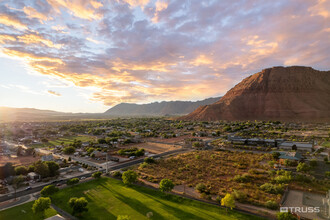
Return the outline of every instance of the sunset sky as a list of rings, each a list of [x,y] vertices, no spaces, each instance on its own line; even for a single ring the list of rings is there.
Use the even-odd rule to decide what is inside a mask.
[[[275,1],[253,0],[215,0],[211,1],[193,0],[156,0],[104,0],[100,1],[70,0],[0,0],[0,106],[25,107],[71,112],[102,112],[114,105],[122,102],[143,103],[167,100],[198,100],[222,95],[245,77],[268,67],[297,65],[310,66],[319,70],[330,70],[330,0],[279,0]]]

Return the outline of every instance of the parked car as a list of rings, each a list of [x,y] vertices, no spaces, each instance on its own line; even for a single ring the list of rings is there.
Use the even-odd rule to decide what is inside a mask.
[[[81,177],[80,179],[82,180],[86,178],[87,177]]]
[[[33,188],[29,186],[28,188],[27,186],[25,190],[31,190]]]

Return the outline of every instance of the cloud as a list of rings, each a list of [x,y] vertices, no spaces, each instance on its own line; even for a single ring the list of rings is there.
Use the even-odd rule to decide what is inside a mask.
[[[48,90],[47,92],[52,95],[57,96],[63,96],[61,94],[56,92],[52,90]]]
[[[0,24],[6,25],[7,26],[11,26],[18,29],[27,29],[27,25],[26,25],[23,23],[18,19],[13,16],[6,14],[0,14]]]
[[[100,8],[102,4],[102,3],[96,1],[92,1],[89,3],[88,1],[80,0],[47,0],[47,1],[57,13],[60,13],[60,8],[64,8],[74,15],[75,16],[79,18],[90,20],[96,19],[100,19],[102,18],[102,14],[98,12],[97,11],[96,9]]]
[[[23,9],[24,13],[28,16],[26,17],[33,18],[37,18],[41,23],[45,23],[43,22],[46,21],[50,18],[43,14],[39,12],[35,9],[29,6],[25,6]]]
[[[299,65],[312,66],[317,69],[329,69],[329,54],[330,48],[329,35],[330,25],[328,13],[329,9],[327,1],[308,0],[280,0],[275,2],[258,0],[236,1],[187,1],[111,0],[107,1],[61,0],[48,0],[44,2],[31,0],[27,3],[10,2],[8,7],[0,7],[1,16],[8,16],[0,20],[0,35],[1,53],[24,60],[34,70],[42,74],[51,76],[68,86],[73,86],[86,89],[93,93],[88,99],[108,105],[112,105],[122,102],[133,102],[142,103],[163,100],[193,100],[222,95],[245,77],[264,68],[281,65]]]
[[[35,34],[25,34],[27,35],[22,35],[17,37],[19,40],[20,41],[26,44],[38,44],[40,43],[45,45],[49,47],[53,47],[60,50],[61,46],[60,44],[55,44],[51,41],[42,37],[42,36]]]

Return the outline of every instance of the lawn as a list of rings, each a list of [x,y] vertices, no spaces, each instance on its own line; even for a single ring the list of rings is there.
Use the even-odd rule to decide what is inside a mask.
[[[51,208],[45,211],[45,216],[43,217],[39,214],[37,215],[33,213],[32,208],[34,202],[33,201],[11,208],[7,209],[3,211],[0,211],[0,219],[3,220],[42,220],[49,217],[56,215],[57,213],[55,210]]]
[[[63,141],[65,145],[67,145],[74,142],[74,139],[79,140],[83,142],[90,141],[95,141],[96,138],[92,136],[82,135],[78,135],[76,136],[72,136],[57,138],[53,140],[49,140],[49,142],[47,143],[37,144],[33,144],[32,147],[38,148],[42,147],[53,146],[60,145]]]
[[[158,191],[152,189],[139,186],[135,186],[127,187],[119,180],[103,177],[103,178],[61,190],[52,197],[53,203],[66,211],[72,213],[67,203],[71,197],[85,197],[88,201],[88,212],[83,214],[81,219],[116,219],[118,215],[128,215],[132,220],[145,219],[148,212],[152,212],[153,216],[151,219],[163,220],[168,219],[208,219],[206,220],[215,219],[233,220],[236,219],[260,219],[257,217],[247,215],[232,211],[226,213],[225,209],[212,205],[172,195],[164,194]]]
[[[321,144],[323,145],[321,146],[326,147],[330,148],[330,142],[328,141],[326,141]]]

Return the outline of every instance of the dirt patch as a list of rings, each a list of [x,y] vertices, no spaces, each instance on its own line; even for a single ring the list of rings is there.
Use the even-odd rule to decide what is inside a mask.
[[[9,162],[16,166],[19,165],[29,165],[40,159],[40,157],[38,156],[32,157],[34,156],[22,156],[16,157],[0,156],[0,166],[2,166]]]
[[[141,148],[145,149],[146,152],[148,152],[152,153],[157,154],[169,151],[175,150],[180,148],[180,146],[173,145],[167,144],[157,143],[145,142],[147,143],[143,143],[131,145],[129,146],[133,148],[134,147]]]

